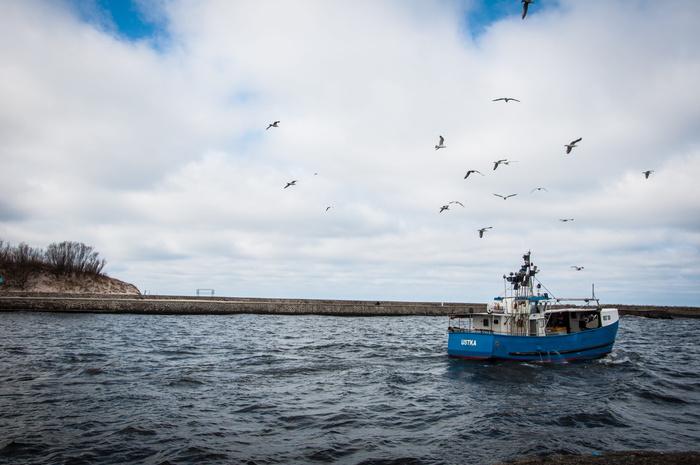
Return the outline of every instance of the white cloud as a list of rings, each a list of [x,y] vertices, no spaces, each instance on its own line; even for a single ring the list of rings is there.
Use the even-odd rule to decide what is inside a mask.
[[[167,17],[169,44],[154,50],[147,41],[129,42],[82,22],[59,3],[7,1],[0,8],[0,159],[0,238],[41,247],[60,240],[79,240],[94,246],[109,261],[107,272],[153,293],[192,294],[196,288],[214,287],[220,295],[407,300],[484,301],[500,290],[498,277],[519,265],[519,257],[530,247],[548,288],[558,294],[588,293],[593,281],[600,297],[620,303],[698,304],[698,242],[700,147],[697,134],[700,111],[692,98],[700,88],[700,62],[695,25],[700,9],[694,2],[561,1],[557,6],[538,5],[521,21],[519,11],[483,29],[475,43],[465,28],[468,2],[277,2],[175,1],[158,4]],[[580,136],[583,141],[567,156],[563,145]],[[440,206],[455,199],[465,204],[438,214]],[[493,170],[493,161],[503,157],[517,162]],[[433,150],[439,134],[445,137],[446,150]],[[467,169],[479,169],[484,175],[462,179]],[[521,102],[491,102],[504,96],[520,98]],[[492,193],[519,194],[503,202]],[[586,265],[580,274],[569,269],[572,264]],[[481,240],[476,230],[493,225]],[[281,127],[264,129],[277,119]],[[647,180],[641,171],[655,170]],[[298,185],[283,189],[294,178]]]

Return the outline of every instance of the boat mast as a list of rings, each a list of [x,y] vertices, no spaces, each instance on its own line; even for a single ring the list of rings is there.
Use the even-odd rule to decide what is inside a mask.
[[[534,277],[537,272],[537,267],[532,265],[530,261],[530,252],[528,251],[523,257],[524,263],[518,272],[516,273],[511,272],[509,277],[505,280],[510,283],[512,292],[511,295],[515,298],[525,298],[534,296]]]
[[[512,316],[508,318],[511,334],[527,334],[529,330],[528,325],[531,301],[530,297],[534,296],[534,277],[537,271],[530,261],[530,250],[523,257],[524,262],[519,271],[510,273],[509,276],[504,276],[506,285],[506,289],[504,303],[506,307],[506,312]]]

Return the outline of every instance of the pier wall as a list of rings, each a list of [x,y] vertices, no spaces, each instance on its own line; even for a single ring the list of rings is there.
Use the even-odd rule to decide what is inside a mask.
[[[89,295],[44,294],[40,295],[32,293],[7,293],[0,295],[0,311],[25,311],[115,313],[170,314],[294,314],[298,315],[307,314],[349,316],[443,315],[483,311],[487,305],[476,303],[406,302],[390,302],[335,300],[260,298],[202,297],[178,296]]]
[[[370,301],[306,299],[214,297],[165,296],[116,294],[59,294],[6,292],[0,294],[0,311],[32,311],[78,313],[123,313],[156,314],[284,314],[301,315],[305,314],[351,316],[383,316],[426,315],[441,316],[485,311],[486,303]],[[621,316],[639,316],[657,318],[700,317],[700,307],[611,305],[605,306],[618,308]]]

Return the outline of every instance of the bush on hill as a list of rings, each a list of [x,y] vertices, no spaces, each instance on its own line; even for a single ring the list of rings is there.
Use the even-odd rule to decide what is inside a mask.
[[[0,238],[0,275],[3,279],[3,284],[8,287],[20,289],[25,289],[30,278],[34,275],[47,272],[59,276],[66,277],[79,275],[86,276],[105,276],[102,272],[107,260],[99,258],[99,253],[94,251],[94,247],[77,242],[63,242],[50,244],[45,251],[41,249],[35,249],[23,242],[14,247],[9,243],[5,244],[4,240]]]

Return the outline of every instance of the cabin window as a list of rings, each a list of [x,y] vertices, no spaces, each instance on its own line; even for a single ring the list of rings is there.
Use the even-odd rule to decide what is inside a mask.
[[[548,326],[555,327],[562,327],[566,326],[564,314],[559,313],[555,313],[550,315],[549,319]]]
[[[483,325],[484,327],[488,327],[489,325],[489,321],[488,319],[484,319],[483,321]]]
[[[498,319],[494,319],[493,323],[494,325],[498,325],[499,324],[499,320]]]

